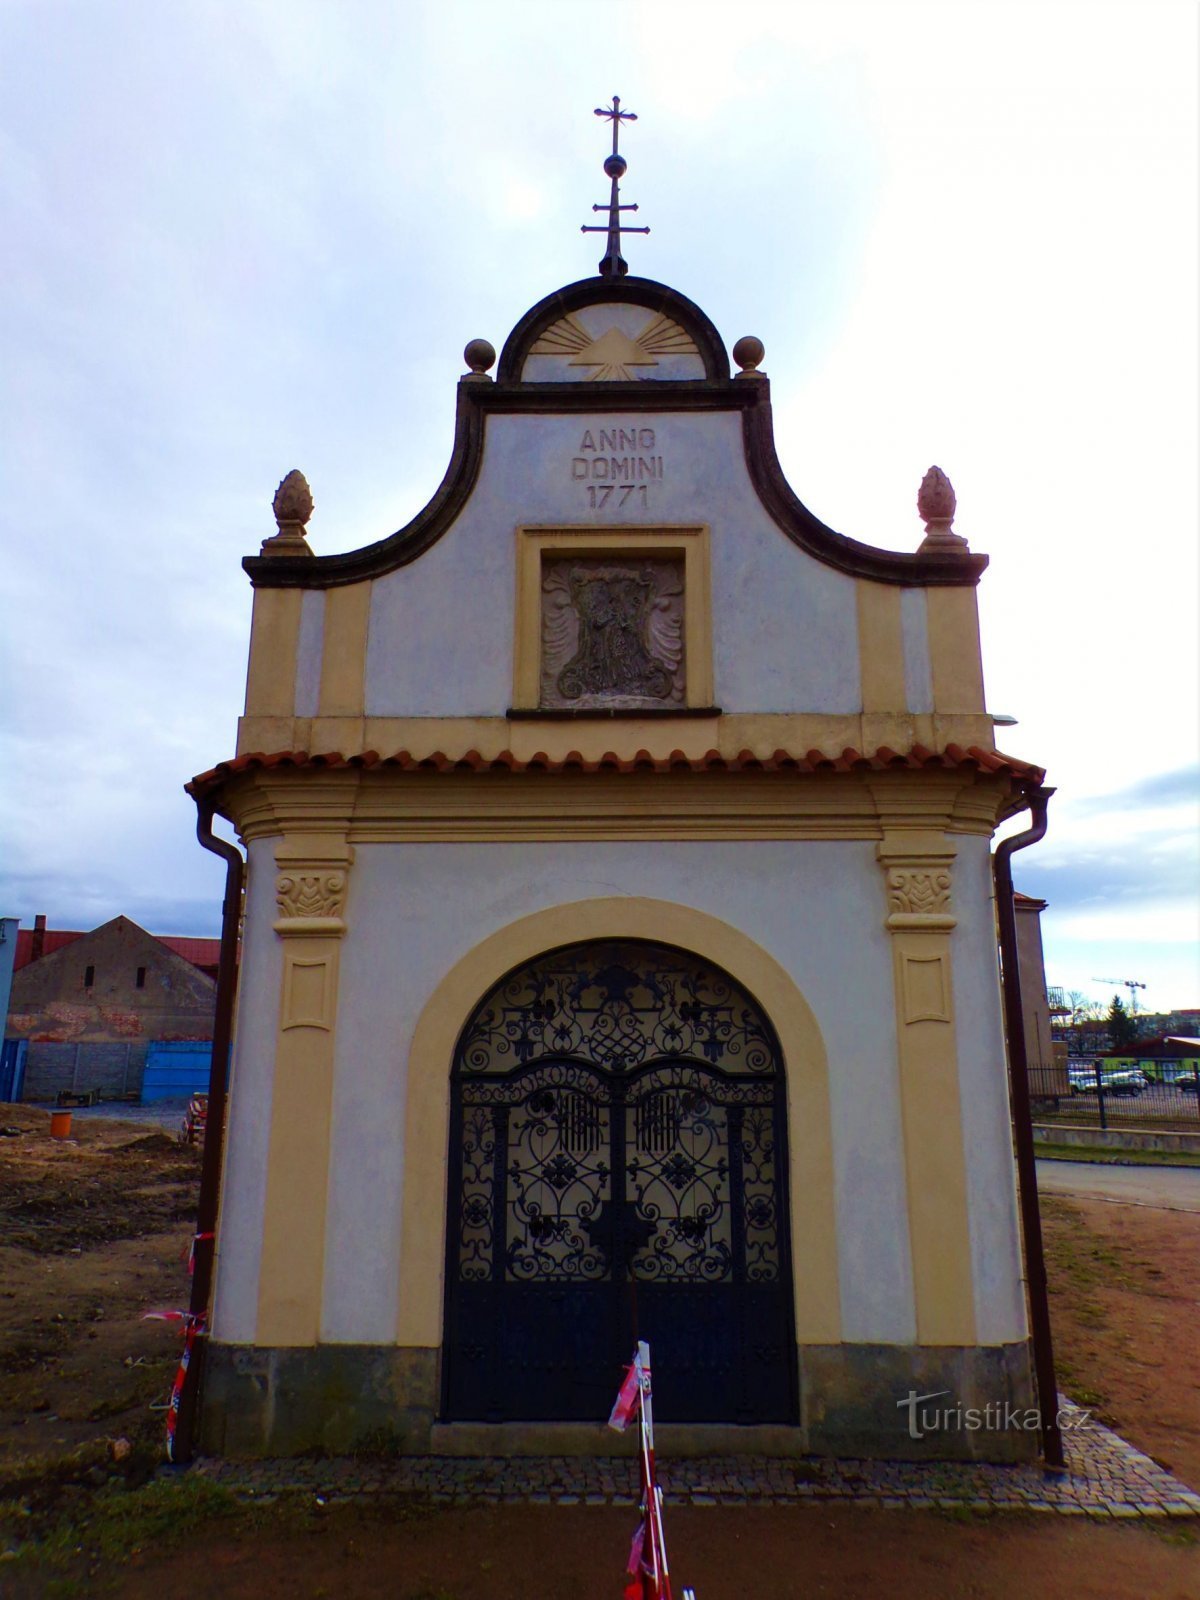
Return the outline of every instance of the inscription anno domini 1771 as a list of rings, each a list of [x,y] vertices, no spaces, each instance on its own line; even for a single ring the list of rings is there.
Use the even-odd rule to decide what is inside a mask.
[[[599,558],[551,558],[543,567],[540,705],[545,709],[590,708],[649,709],[683,705],[685,700],[684,647],[684,588],[682,560],[665,558],[627,561]]]
[[[570,463],[571,479],[586,486],[589,507],[593,509],[617,509],[626,505],[648,508],[649,485],[664,480],[664,457],[658,452],[655,428],[632,425],[585,429]]]

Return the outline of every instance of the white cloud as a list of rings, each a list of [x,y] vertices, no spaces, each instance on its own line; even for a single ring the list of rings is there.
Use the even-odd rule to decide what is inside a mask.
[[[627,190],[654,231],[628,248],[635,270],[673,283],[704,305],[730,341],[749,330],[765,338],[781,457],[798,493],[836,528],[874,543],[912,549],[922,534],[913,503],[924,468],[936,460],[957,484],[962,530],[993,559],[979,593],[990,700],[1021,719],[1003,742],[1046,765],[1058,789],[1047,842],[1027,858],[1059,873],[1062,915],[1143,945],[1181,981],[1161,938],[1164,873],[1178,870],[1184,902],[1192,811],[1149,799],[1112,817],[1083,803],[1138,777],[1183,768],[1197,757],[1196,12],[1191,4],[738,4],[463,0],[406,4],[112,0],[106,7],[11,5],[0,10],[0,267],[5,279],[0,415],[7,665],[6,770],[21,776],[3,821],[9,858],[37,876],[10,881],[15,910],[77,921],[131,902],[219,910],[208,861],[193,844],[182,780],[230,751],[244,676],[249,595],[238,561],[272,530],[269,499],[282,473],[299,464],[315,487],[317,549],[350,549],[401,526],[436,488],[449,453],[459,351],[470,336],[501,342],[528,304],[594,266],[598,248],[577,231],[604,195],[604,131],[590,112],[617,91],[635,112]],[[1086,918],[1077,897],[1118,836],[1146,856],[1145,906]]]

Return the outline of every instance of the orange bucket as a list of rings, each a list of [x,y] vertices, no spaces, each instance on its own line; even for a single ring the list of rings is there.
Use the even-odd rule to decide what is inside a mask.
[[[51,1111],[50,1128],[50,1134],[53,1139],[62,1140],[69,1138],[72,1124],[72,1114],[70,1110]]]

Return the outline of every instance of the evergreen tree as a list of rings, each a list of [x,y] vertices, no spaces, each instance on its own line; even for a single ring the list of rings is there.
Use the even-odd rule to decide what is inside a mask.
[[[1114,995],[1106,1017],[1106,1025],[1109,1035],[1111,1049],[1127,1053],[1133,1046],[1136,1039],[1136,1030],[1133,1022],[1119,996]]]

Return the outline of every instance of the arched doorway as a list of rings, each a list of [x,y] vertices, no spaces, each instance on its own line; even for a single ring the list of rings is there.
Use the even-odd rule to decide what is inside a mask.
[[[443,1414],[457,1420],[603,1420],[636,1337],[652,1342],[658,1413],[664,1421],[790,1422],[796,1419],[794,1328],[788,1228],[785,1085],[775,1030],[753,998],[721,969],[677,948],[638,940],[601,940],[562,948],[522,965],[488,991],[461,1032],[452,1070]]]

